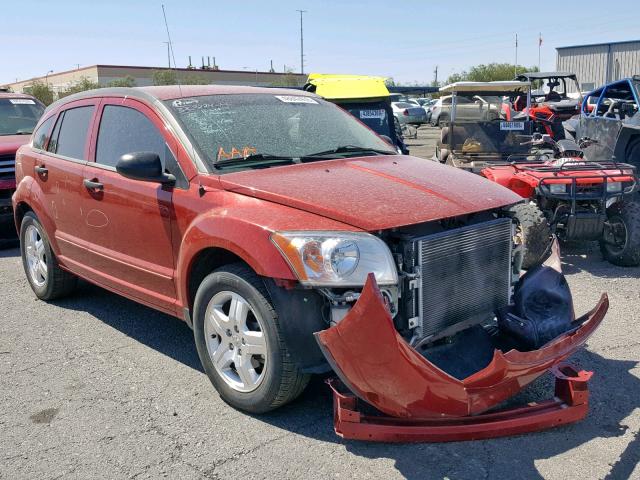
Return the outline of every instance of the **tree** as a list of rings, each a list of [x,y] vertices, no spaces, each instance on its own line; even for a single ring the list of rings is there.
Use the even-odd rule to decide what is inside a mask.
[[[157,70],[153,72],[152,77],[153,85],[157,86],[166,85],[174,85],[178,83],[177,78],[176,72],[171,70]]]
[[[65,97],[69,95],[89,90],[97,89],[102,87],[98,83],[93,81],[86,77],[82,77],[80,80],[72,84],[65,89],[58,92],[58,97],[61,98]]]
[[[24,92],[31,95],[39,100],[44,104],[48,106],[54,101],[54,93],[51,87],[43,82],[36,80],[29,86],[24,88]]]
[[[476,81],[480,82],[497,81],[513,80],[515,76],[515,72],[538,71],[538,66],[528,67],[520,65],[515,65],[507,63],[490,63],[473,66],[467,71],[463,71],[460,73],[455,73],[449,76],[446,83],[453,83],[459,81]]]
[[[210,83],[207,79],[205,75],[189,74],[181,77],[180,82],[182,85],[206,85]]]
[[[135,87],[136,83],[135,79],[131,76],[127,75],[126,77],[116,79],[110,82],[109,82],[108,86],[111,87]]]
[[[301,86],[301,82],[291,69],[287,69],[284,75],[278,78],[278,79],[271,83],[271,86],[278,87],[296,87]]]

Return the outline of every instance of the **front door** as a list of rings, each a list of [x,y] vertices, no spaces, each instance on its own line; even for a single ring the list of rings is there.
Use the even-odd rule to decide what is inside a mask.
[[[156,152],[166,164],[175,156],[175,140],[165,132],[161,121],[152,110],[136,100],[105,99],[100,107],[97,130],[90,159],[83,172],[85,187],[83,206],[86,217],[84,236],[88,246],[89,256],[86,275],[107,286],[124,294],[171,313],[175,312],[174,262],[171,230],[174,219],[172,204],[173,188],[156,183],[139,181],[126,178],[117,173],[115,167],[117,162],[122,155],[135,152]]]

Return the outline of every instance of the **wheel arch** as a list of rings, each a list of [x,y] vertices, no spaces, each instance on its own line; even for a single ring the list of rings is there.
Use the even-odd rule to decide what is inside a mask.
[[[176,283],[179,307],[191,310],[197,287],[204,277],[217,268],[232,263],[242,262],[260,276],[276,279],[297,280],[291,269],[270,239],[270,231],[259,225],[244,220],[239,217],[219,216],[211,212],[195,219],[183,236],[176,266]]]
[[[640,143],[640,127],[628,126],[623,126],[618,137],[615,148],[614,155],[616,159],[623,159],[624,163],[628,161],[627,155],[629,155],[630,151],[636,144]],[[635,166],[640,167],[640,164]]]

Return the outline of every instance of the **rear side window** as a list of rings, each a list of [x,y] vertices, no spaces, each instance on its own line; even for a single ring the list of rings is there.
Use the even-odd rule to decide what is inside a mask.
[[[64,111],[59,118],[54,131],[48,150],[59,155],[81,160],[86,160],[85,153],[85,149],[90,123],[94,110],[94,106],[84,106],[69,109]]]
[[[96,163],[114,167],[123,154],[138,152],[152,152],[158,154],[164,163],[166,150],[164,138],[152,122],[142,113],[132,108],[118,106],[106,105],[101,118],[96,151]]]
[[[51,130],[52,125],[56,115],[52,115],[39,126],[36,130],[33,135],[33,148],[38,149],[44,149],[46,145],[49,138],[49,133]]]

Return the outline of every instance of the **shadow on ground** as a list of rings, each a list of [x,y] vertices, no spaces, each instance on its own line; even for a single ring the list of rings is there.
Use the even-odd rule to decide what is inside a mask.
[[[628,428],[623,422],[637,406],[637,400],[640,396],[640,380],[629,371],[636,366],[636,362],[608,359],[583,349],[572,360],[583,368],[595,370],[595,374],[591,384],[591,410],[588,418],[581,423],[553,430],[516,437],[484,441],[438,444],[388,444],[342,441],[332,430],[331,396],[321,377],[314,377],[304,394],[294,403],[270,414],[255,416],[256,420],[302,436],[334,443],[342,443],[348,451],[355,455],[367,458],[388,458],[393,460],[399,473],[407,478],[477,478],[480,472],[487,478],[502,476],[510,479],[516,464],[519,478],[543,478],[536,466],[536,461],[553,457],[567,452],[594,439],[617,437],[624,434]],[[202,373],[190,328],[183,322],[83,282],[77,294],[67,299],[56,302],[59,306],[87,312],[133,339]],[[613,465],[607,478],[629,478],[640,458],[640,438],[638,433]],[[519,396],[523,402],[548,398],[550,384],[549,379],[541,379]]]
[[[640,267],[623,267],[614,265],[605,260],[600,251],[598,242],[563,242],[561,246],[561,252],[563,272],[569,275],[581,272],[586,271],[595,276],[603,278],[640,278]]]

